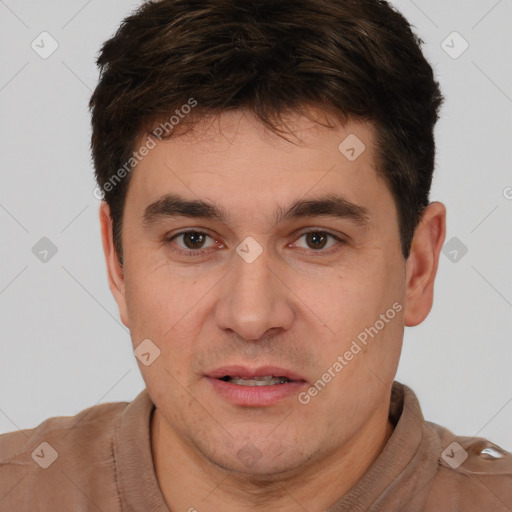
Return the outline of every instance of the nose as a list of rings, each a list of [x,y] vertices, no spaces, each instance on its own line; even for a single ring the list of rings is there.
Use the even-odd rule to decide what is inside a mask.
[[[234,255],[234,267],[227,277],[222,283],[219,297],[215,310],[215,322],[219,329],[235,332],[243,339],[249,341],[257,341],[269,336],[269,332],[287,330],[291,327],[294,317],[294,312],[291,299],[293,294],[286,285],[286,279],[280,274],[278,265],[271,262],[265,251],[254,261],[249,263],[237,255]]]

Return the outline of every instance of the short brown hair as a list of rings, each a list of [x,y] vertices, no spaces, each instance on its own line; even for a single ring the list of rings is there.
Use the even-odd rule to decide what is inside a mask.
[[[92,114],[91,146],[97,182],[111,211],[116,251],[122,264],[121,232],[124,206],[130,175],[108,186],[117,171],[131,161],[136,142],[146,134],[154,134],[154,124],[165,120],[194,97],[195,106],[178,125],[191,127],[204,117],[235,109],[251,109],[268,128],[281,135],[282,115],[291,112],[307,115],[304,106],[313,104],[341,121],[351,119],[370,121],[376,130],[377,172],[385,179],[397,205],[403,256],[408,257],[413,236],[424,209],[428,204],[435,159],[434,127],[443,98],[431,67],[419,48],[424,42],[415,35],[406,19],[384,0],[160,0],[146,2],[122,22],[115,35],[103,44],[97,61],[101,76],[89,104]]]

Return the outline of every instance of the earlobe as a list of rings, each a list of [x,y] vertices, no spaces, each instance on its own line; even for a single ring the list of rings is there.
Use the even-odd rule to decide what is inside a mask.
[[[118,255],[113,242],[113,225],[108,204],[102,200],[99,211],[99,215],[103,248],[104,252],[109,287],[118,305],[121,319],[124,325],[129,328],[129,322],[126,305],[125,280],[122,266],[119,261]]]
[[[406,326],[415,326],[422,322],[427,316],[432,308],[434,284],[440,256],[446,233],[446,208],[441,202],[432,202],[425,209],[420,222],[415,231],[410,253],[406,263],[406,305],[404,320]]]

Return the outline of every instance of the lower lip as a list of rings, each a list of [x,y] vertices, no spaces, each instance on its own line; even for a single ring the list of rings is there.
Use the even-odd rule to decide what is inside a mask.
[[[228,401],[236,405],[243,406],[266,406],[271,405],[287,397],[298,394],[300,389],[307,384],[305,381],[294,381],[281,384],[262,386],[248,386],[238,385],[215,378],[207,377],[207,379],[213,385],[214,389]]]

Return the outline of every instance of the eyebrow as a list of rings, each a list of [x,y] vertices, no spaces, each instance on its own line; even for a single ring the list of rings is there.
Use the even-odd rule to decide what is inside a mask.
[[[275,225],[287,220],[317,216],[347,219],[361,226],[367,226],[369,222],[369,212],[367,208],[351,202],[339,195],[329,194],[321,197],[293,202],[288,208],[278,207],[275,212]],[[230,217],[224,209],[207,201],[186,199],[176,194],[167,194],[146,207],[142,219],[143,225],[147,227],[164,218],[186,217],[191,218],[211,219],[226,223]]]

